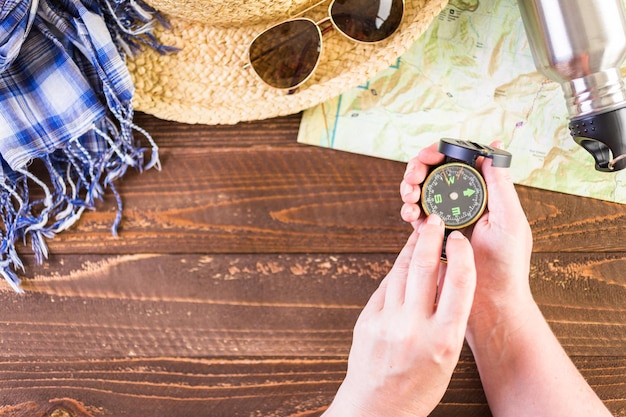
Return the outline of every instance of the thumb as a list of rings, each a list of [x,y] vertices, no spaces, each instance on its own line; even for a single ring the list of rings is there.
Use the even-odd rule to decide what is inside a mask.
[[[458,231],[454,231],[448,236],[447,243],[448,263],[441,290],[436,314],[440,323],[456,329],[461,338],[465,331],[465,326],[469,317],[473,301],[476,284],[476,273],[473,250],[468,240]]]
[[[490,219],[499,222],[506,219],[515,218],[520,215],[525,215],[511,177],[509,168],[493,167],[491,159],[486,159],[483,163],[481,169],[487,185],[488,193],[488,203]],[[491,146],[502,148],[498,141]]]

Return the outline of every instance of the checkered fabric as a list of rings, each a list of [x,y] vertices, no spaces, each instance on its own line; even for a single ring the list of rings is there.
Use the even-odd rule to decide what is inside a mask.
[[[118,214],[112,228],[114,234],[121,219],[121,199],[115,190],[114,183],[130,166],[140,170],[159,165],[157,146],[147,133],[133,124],[132,96],[134,89],[124,59],[126,53],[133,52],[145,44],[167,51],[156,44],[150,33],[156,12],[138,0],[6,0],[0,7],[0,216],[4,224],[0,229],[0,272],[16,291],[22,291],[16,271],[24,268],[16,249],[16,242],[30,242],[39,263],[47,256],[46,240],[72,225],[86,209],[93,209],[95,201],[102,198],[106,190],[111,190],[118,202]],[[152,148],[150,161],[144,162],[145,150],[132,134],[139,131]],[[37,166],[38,177],[32,173]]]

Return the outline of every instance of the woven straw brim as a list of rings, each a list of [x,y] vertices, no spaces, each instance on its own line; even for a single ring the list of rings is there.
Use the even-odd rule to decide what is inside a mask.
[[[447,4],[447,0],[406,0],[404,17],[399,31],[385,41],[371,45],[353,42],[334,29],[324,35],[321,60],[313,76],[293,94],[287,95],[285,91],[271,88],[258,79],[251,69],[245,69],[248,45],[256,35],[273,24],[283,20],[250,24],[246,22],[231,26],[203,23],[169,14],[165,15],[173,26],[170,30],[159,29],[157,35],[161,43],[181,48],[176,54],[160,55],[156,51],[148,50],[127,61],[136,86],[135,109],[163,119],[187,123],[214,124],[232,124],[242,121],[256,120],[296,113],[320,103],[364,82],[396,61],[427,28],[432,21]],[[317,21],[326,16],[328,7],[326,3],[303,15]]]

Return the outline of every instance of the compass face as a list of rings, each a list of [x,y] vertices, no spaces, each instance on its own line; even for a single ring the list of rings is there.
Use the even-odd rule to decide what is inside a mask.
[[[486,185],[483,178],[477,170],[467,164],[452,162],[437,167],[429,174],[422,186],[421,204],[427,215],[434,213],[441,217],[448,229],[460,229],[468,226],[477,221],[484,211],[486,206]]]

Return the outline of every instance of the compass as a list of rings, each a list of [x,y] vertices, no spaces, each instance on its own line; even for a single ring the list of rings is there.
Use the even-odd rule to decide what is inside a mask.
[[[452,230],[463,229],[472,225],[481,217],[487,206],[487,189],[485,181],[481,174],[475,167],[477,159],[481,157],[490,158],[494,167],[509,167],[513,156],[508,152],[488,146],[468,141],[444,138],[440,140],[439,149],[446,157],[443,163],[432,168],[422,185],[421,204],[426,215],[437,214],[443,221],[446,229],[441,259],[446,260],[445,249],[445,241]]]
[[[451,162],[434,168],[424,183],[421,200],[426,215],[436,214],[441,218],[448,229],[460,229],[471,225],[481,216],[486,207],[486,185],[480,173],[474,168],[464,163],[458,162]]]

